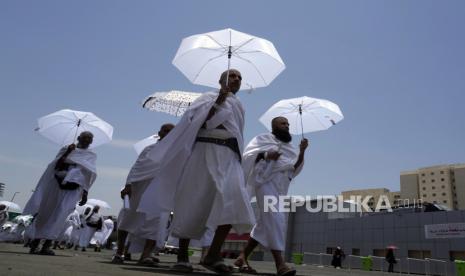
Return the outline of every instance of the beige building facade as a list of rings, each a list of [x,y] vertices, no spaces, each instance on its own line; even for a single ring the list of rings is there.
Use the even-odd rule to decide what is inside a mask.
[[[380,201],[381,195],[385,199],[389,200],[390,207],[397,206],[400,200],[401,196],[401,192],[392,192],[388,189],[384,188],[374,188],[370,189],[363,189],[346,191],[340,192],[344,200],[349,200],[353,197],[361,196],[362,199],[366,197],[372,197],[368,202],[368,206],[373,210],[377,207],[379,201],[380,206],[385,206],[389,205],[386,202]]]
[[[401,198],[412,200],[416,200],[420,199],[424,202],[434,203],[443,205],[453,210],[461,210],[465,209],[465,164],[459,164],[457,165],[443,165],[421,168],[417,170],[402,172],[400,176]]]

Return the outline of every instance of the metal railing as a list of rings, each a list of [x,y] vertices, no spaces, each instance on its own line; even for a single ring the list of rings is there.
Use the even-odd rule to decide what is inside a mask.
[[[411,261],[419,263],[423,263],[424,267],[424,274],[427,275],[427,261],[424,259],[410,258],[406,258],[407,262],[407,272],[409,276],[412,269],[411,268]],[[417,274],[418,274],[418,272],[414,272]]]
[[[402,259],[396,258],[395,273],[402,275],[414,273],[415,274],[423,274],[427,276],[435,275],[448,276],[448,262],[444,260],[425,258],[426,259],[408,258]],[[331,266],[332,254],[320,253],[304,252],[304,263],[317,266],[321,268],[327,266]],[[362,259],[366,256],[347,255],[346,264],[349,274],[352,274],[352,270],[356,270],[363,269]],[[373,260],[372,269],[374,270],[378,270],[384,273],[387,272],[387,264],[384,257],[372,256],[368,256]],[[403,267],[402,265],[403,261],[406,261],[406,271],[403,271]]]
[[[448,274],[448,270],[447,261],[435,259],[427,258],[425,258],[428,264],[428,272],[430,273],[425,275],[442,275],[447,276]],[[443,265],[444,269],[443,270],[444,274],[442,274],[442,272],[439,272],[443,269],[435,269],[434,273],[431,267],[431,263],[435,263],[439,264],[439,266]],[[441,274],[437,274],[437,273],[441,273]]]

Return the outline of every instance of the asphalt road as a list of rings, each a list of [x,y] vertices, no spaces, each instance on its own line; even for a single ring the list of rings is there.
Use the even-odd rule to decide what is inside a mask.
[[[55,250],[57,256],[50,256],[32,255],[28,254],[28,248],[24,248],[22,245],[14,244],[0,243],[0,275],[50,275],[54,276],[91,275],[185,275],[185,273],[178,272],[171,269],[176,259],[174,255],[164,255],[160,256],[160,268],[138,266],[135,261],[130,262],[120,265],[111,264],[110,260],[113,252],[109,250],[104,250],[101,252],[93,252],[91,249],[85,252],[70,250]],[[337,270],[330,267],[321,268],[310,265],[296,266],[299,275],[325,276],[360,275],[383,275],[379,272],[368,272],[356,270],[349,271],[347,270]],[[275,275],[274,263],[270,262],[251,262],[252,266],[259,271],[260,275]],[[189,275],[215,275],[199,265],[194,265],[194,272]],[[198,263],[198,257],[191,257],[191,263]],[[233,275],[250,275],[237,273]],[[233,260],[226,260],[231,263]]]

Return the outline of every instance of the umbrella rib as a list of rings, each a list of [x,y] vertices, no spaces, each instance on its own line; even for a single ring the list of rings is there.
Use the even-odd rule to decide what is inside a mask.
[[[255,39],[254,37],[246,41],[242,44],[240,45],[232,51],[234,53],[241,49],[241,48],[249,43]]]
[[[210,34],[204,35],[209,38],[221,47],[226,50],[228,50],[228,45],[224,45],[219,42],[210,35],[208,35]]]
[[[249,60],[242,57],[236,54],[235,56],[240,59],[245,61],[252,65],[252,66],[257,72],[260,77],[265,85],[268,85],[267,81],[265,79],[254,63]]]
[[[206,63],[202,65],[200,69],[196,74],[196,75],[192,81],[194,83],[197,79],[204,69],[210,62],[223,56],[223,54],[220,55],[212,58],[211,58],[205,62]]]

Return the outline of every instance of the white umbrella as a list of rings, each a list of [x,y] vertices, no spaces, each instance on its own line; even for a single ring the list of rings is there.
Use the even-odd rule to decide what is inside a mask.
[[[76,139],[79,134],[84,131],[90,131],[94,135],[93,142],[89,147],[93,148],[111,141],[113,133],[113,127],[109,124],[90,112],[77,111],[68,109],[64,109],[45,116],[38,119],[38,127],[36,129],[40,134],[53,142],[58,144],[61,146],[65,146],[76,142]]]
[[[0,201],[0,205],[4,205],[8,208],[6,209],[12,210],[10,209],[20,212],[22,211],[22,208],[17,204],[13,202],[7,201]]]
[[[218,82],[221,73],[231,68],[239,70],[242,76],[242,89],[253,89],[269,85],[285,68],[285,65],[274,46],[270,41],[228,28],[227,29],[201,34],[194,35],[183,39],[179,48],[172,62],[192,83],[217,88],[221,87]]]
[[[138,155],[148,146],[153,144],[157,142],[159,137],[157,134],[155,134],[141,140],[134,144],[133,146]]]
[[[152,111],[163,112],[171,115],[178,116],[182,116],[185,111],[202,93],[199,93],[173,90],[168,92],[156,92],[146,98],[143,102],[143,107]]]
[[[102,208],[111,209],[111,206],[106,202],[102,200],[96,199],[88,199],[86,203],[86,205],[95,206],[100,206]]]
[[[338,105],[328,100],[313,98],[305,96],[303,97],[282,100],[276,103],[265,112],[259,119],[264,126],[271,131],[271,122],[273,118],[281,116],[287,118],[290,124],[289,131],[294,135],[325,130],[341,121],[344,117]]]

